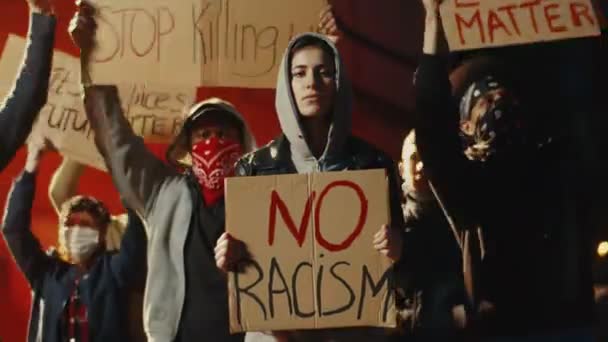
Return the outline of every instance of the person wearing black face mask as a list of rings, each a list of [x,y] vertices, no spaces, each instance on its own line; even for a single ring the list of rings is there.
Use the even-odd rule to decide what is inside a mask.
[[[488,75],[470,85],[461,99],[460,106],[460,135],[465,155],[469,160],[483,162],[495,155],[497,151],[504,151],[510,149],[522,149],[525,145],[526,135],[524,131],[524,121],[521,116],[523,109],[517,98],[503,81],[492,75]]]
[[[440,0],[423,0],[426,11],[424,50],[415,79],[417,114],[415,121],[417,143],[426,174],[434,185],[441,201],[458,229],[459,241],[463,248],[463,272],[467,297],[467,323],[472,332],[487,341],[593,341],[591,328],[593,304],[591,281],[588,214],[589,200],[584,191],[589,188],[577,137],[571,132],[542,133],[557,116],[540,105],[529,101],[522,80],[504,64],[476,59],[467,63],[479,63],[480,67],[470,68],[457,86],[453,97],[446,60],[440,53],[447,51],[438,8]]]

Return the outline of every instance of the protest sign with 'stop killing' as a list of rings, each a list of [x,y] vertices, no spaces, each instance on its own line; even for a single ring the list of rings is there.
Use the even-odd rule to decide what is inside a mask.
[[[464,50],[565,39],[600,35],[600,29],[591,0],[445,0],[441,5],[441,16],[450,50]]]
[[[274,88],[281,57],[290,39],[299,32],[316,31],[321,10],[327,5],[327,0],[160,0],[93,0],[98,9],[97,20],[98,26],[97,35],[98,49],[94,56],[93,81],[98,84],[139,81],[162,82],[183,85],[225,86],[251,88]]]
[[[251,257],[240,265],[244,272],[230,272],[229,280],[230,332],[328,328],[364,326],[393,327],[397,324],[393,292],[389,289],[391,281],[391,261],[373,248],[373,237],[383,224],[389,224],[388,184],[385,170],[358,171],[232,178],[226,180],[226,229],[235,239],[245,242]]]
[[[49,85],[48,100],[40,113],[31,133],[48,138],[62,154],[81,163],[105,170],[105,165],[93,142],[93,133],[85,114],[80,87],[80,63],[79,59],[55,50]],[[177,134],[184,120],[184,111],[195,99],[196,87],[179,87],[157,86],[150,84],[119,84],[118,88],[125,114],[136,134],[144,137],[147,142],[169,142]],[[26,42],[24,38],[11,35],[7,41],[0,60],[0,74],[5,75],[16,75],[22,60]],[[12,79],[6,78],[11,81],[0,83],[0,96],[6,96],[11,89]]]

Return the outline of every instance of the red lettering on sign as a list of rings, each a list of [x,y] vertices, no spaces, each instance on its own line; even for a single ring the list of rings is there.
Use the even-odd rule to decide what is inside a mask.
[[[461,44],[465,44],[466,43],[463,32],[463,27],[470,29],[474,28],[475,23],[480,34],[481,43],[485,43],[485,35],[484,30],[482,24],[480,11],[478,9],[472,17],[470,21],[466,21],[459,13],[456,13],[455,16]]]
[[[497,29],[501,29],[504,30],[507,35],[511,36],[511,32],[508,29],[504,23],[499,17],[493,10],[490,10],[488,16],[488,29],[491,43],[492,42],[494,42],[494,33]]]
[[[463,8],[479,6],[479,1],[465,2],[461,2],[464,0],[455,0],[455,6],[458,8]]]
[[[540,4],[540,0],[533,0],[535,1],[526,2],[521,4],[519,8],[528,8],[532,26],[534,29],[535,33],[539,33],[538,26],[534,9],[534,7],[539,5]]]
[[[590,12],[591,10],[587,4],[581,3],[570,3],[570,9],[572,17],[573,24],[578,27],[582,26],[583,24],[581,20],[581,16],[584,16],[586,18],[590,25],[594,26],[595,22],[593,16]]]
[[[318,243],[327,250],[332,252],[339,251],[349,248],[354,241],[361,233],[367,220],[368,208],[368,201],[362,189],[355,183],[348,181],[338,181],[331,183],[325,188],[321,194],[315,209],[315,225],[316,229],[315,233],[315,237]],[[342,242],[338,244],[334,244],[326,240],[321,233],[320,216],[320,209],[321,209],[324,197],[328,194],[331,188],[340,187],[347,187],[353,189],[357,195],[361,205],[360,209],[358,222],[351,234]]]
[[[563,32],[567,30],[567,29],[564,25],[559,26],[555,26],[555,25],[554,21],[561,18],[561,16],[559,13],[555,14],[551,14],[550,11],[554,9],[559,9],[559,5],[554,3],[555,4],[550,4],[545,6],[544,9],[545,18],[546,18],[548,26],[551,32],[556,33]]]
[[[272,191],[270,204],[269,227],[269,231],[268,242],[271,247],[273,245],[274,241],[276,226],[276,214],[277,208],[287,227],[296,240],[299,246],[301,247],[305,239],[310,217],[311,210],[315,195],[314,191],[307,200],[304,212],[301,219],[299,228],[296,227],[287,207],[284,202],[276,191]]]
[[[498,11],[502,12],[506,11],[509,17],[514,30],[518,36],[521,36],[521,34],[518,23],[513,12],[513,10],[518,7],[515,5],[506,5],[508,6],[503,6],[498,8]]]

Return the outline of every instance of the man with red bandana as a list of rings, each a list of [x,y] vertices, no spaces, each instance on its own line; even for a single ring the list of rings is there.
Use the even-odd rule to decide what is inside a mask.
[[[227,281],[225,276],[216,266],[214,248],[218,239],[224,232],[224,179],[234,174],[234,164],[243,154],[254,149],[254,140],[243,118],[232,105],[219,99],[211,99],[197,104],[192,107],[180,133],[168,149],[167,158],[173,167],[156,158],[146,147],[142,139],[134,134],[122,111],[116,86],[87,86],[88,57],[94,46],[95,23],[91,6],[81,3],[80,8],[71,25],[71,35],[81,51],[86,113],[95,133],[96,143],[111,173],[114,182],[126,203],[144,219],[148,242],[148,269],[144,303],[144,327],[149,342],[186,341],[243,341],[243,334],[229,335]]]

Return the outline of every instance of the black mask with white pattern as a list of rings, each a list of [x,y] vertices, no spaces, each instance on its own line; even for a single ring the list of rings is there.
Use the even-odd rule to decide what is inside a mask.
[[[479,115],[471,132],[460,131],[460,135],[464,154],[471,160],[480,161],[485,161],[504,150],[516,148],[524,144],[525,139],[521,117],[521,108],[517,99],[506,91],[504,95],[489,104],[485,112]],[[490,75],[472,84],[461,99],[460,108],[460,116],[461,122],[466,122],[471,120],[472,109],[480,98],[484,97],[488,92],[507,88],[499,81]]]

